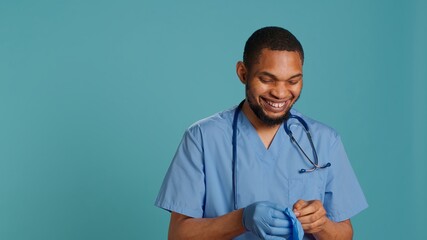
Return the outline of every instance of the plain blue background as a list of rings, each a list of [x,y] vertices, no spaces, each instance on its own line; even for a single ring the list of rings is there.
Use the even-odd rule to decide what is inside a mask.
[[[304,90],[296,108],[307,115],[333,126],[341,135],[351,161],[370,204],[369,208],[353,219],[356,239],[423,239],[427,198],[426,185],[427,139],[427,71],[427,3],[421,0],[405,1],[181,1],[39,1],[1,0],[0,5],[0,239],[166,239],[170,214],[152,206],[167,168],[185,129],[195,121],[237,104],[244,96],[244,89],[235,75],[235,63],[241,59],[244,43],[252,32],[263,26],[276,25],[289,29],[299,38],[306,51]]]

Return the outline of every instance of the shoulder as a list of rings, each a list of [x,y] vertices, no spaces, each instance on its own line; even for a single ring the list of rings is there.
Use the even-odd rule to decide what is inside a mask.
[[[237,106],[233,106],[233,107],[226,110],[222,111],[200,120],[196,122],[189,126],[185,133],[195,136],[193,137],[202,137],[203,135],[216,134],[223,132],[228,133],[232,131],[232,125],[234,114],[236,110]]]

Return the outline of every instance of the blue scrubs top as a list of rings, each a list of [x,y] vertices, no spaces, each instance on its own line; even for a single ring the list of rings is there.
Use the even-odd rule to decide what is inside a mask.
[[[308,124],[319,159],[319,165],[323,165],[330,161],[331,167],[308,173],[299,174],[299,170],[312,168],[312,166],[292,142],[285,132],[282,124],[268,149],[266,149],[258,134],[243,112],[239,112],[237,125],[236,202],[238,208],[243,208],[257,201],[269,201],[291,208],[297,200],[321,200],[329,218],[337,222],[349,219],[367,207],[366,200],[348,159],[339,135],[330,127],[304,116],[292,108],[291,113],[302,117]],[[230,109],[197,122],[186,131],[168,170],[155,203],[158,207],[195,218],[211,218],[221,216],[234,210],[233,202],[232,147],[232,124],[236,107]],[[288,125],[295,138],[309,157],[313,160],[311,147],[302,126],[296,120],[290,119]],[[246,232],[235,239],[258,239],[254,234]],[[304,239],[315,239],[309,234],[305,234]]]

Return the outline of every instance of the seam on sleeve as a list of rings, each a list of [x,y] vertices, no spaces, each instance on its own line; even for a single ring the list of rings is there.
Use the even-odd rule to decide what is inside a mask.
[[[170,212],[175,212],[194,218],[199,218],[203,217],[203,213],[201,210],[195,209],[191,209],[184,206],[179,205],[179,204],[167,202],[165,201],[156,201],[155,203],[155,207],[156,206]]]
[[[187,129],[186,133],[191,141],[192,141],[197,148],[197,150],[201,153],[203,153],[202,148],[200,145],[200,144],[203,140],[200,133],[200,143],[198,142],[192,132],[194,130],[195,130],[196,126],[194,126],[192,127],[188,129]],[[200,132],[200,126],[197,125],[197,128]]]
[[[331,220],[335,222],[340,222],[351,218],[358,214],[364,210],[368,208],[368,205],[365,201],[365,204],[358,208],[352,211],[347,211],[343,213],[336,212],[336,211],[332,213],[327,213],[327,217]]]

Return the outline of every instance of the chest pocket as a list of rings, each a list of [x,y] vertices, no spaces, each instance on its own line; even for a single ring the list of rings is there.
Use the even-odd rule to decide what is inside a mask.
[[[299,174],[288,179],[288,198],[289,204],[293,205],[296,202],[301,199],[306,201],[313,200],[319,200],[323,203],[324,199],[327,169],[320,169],[313,172]]]

